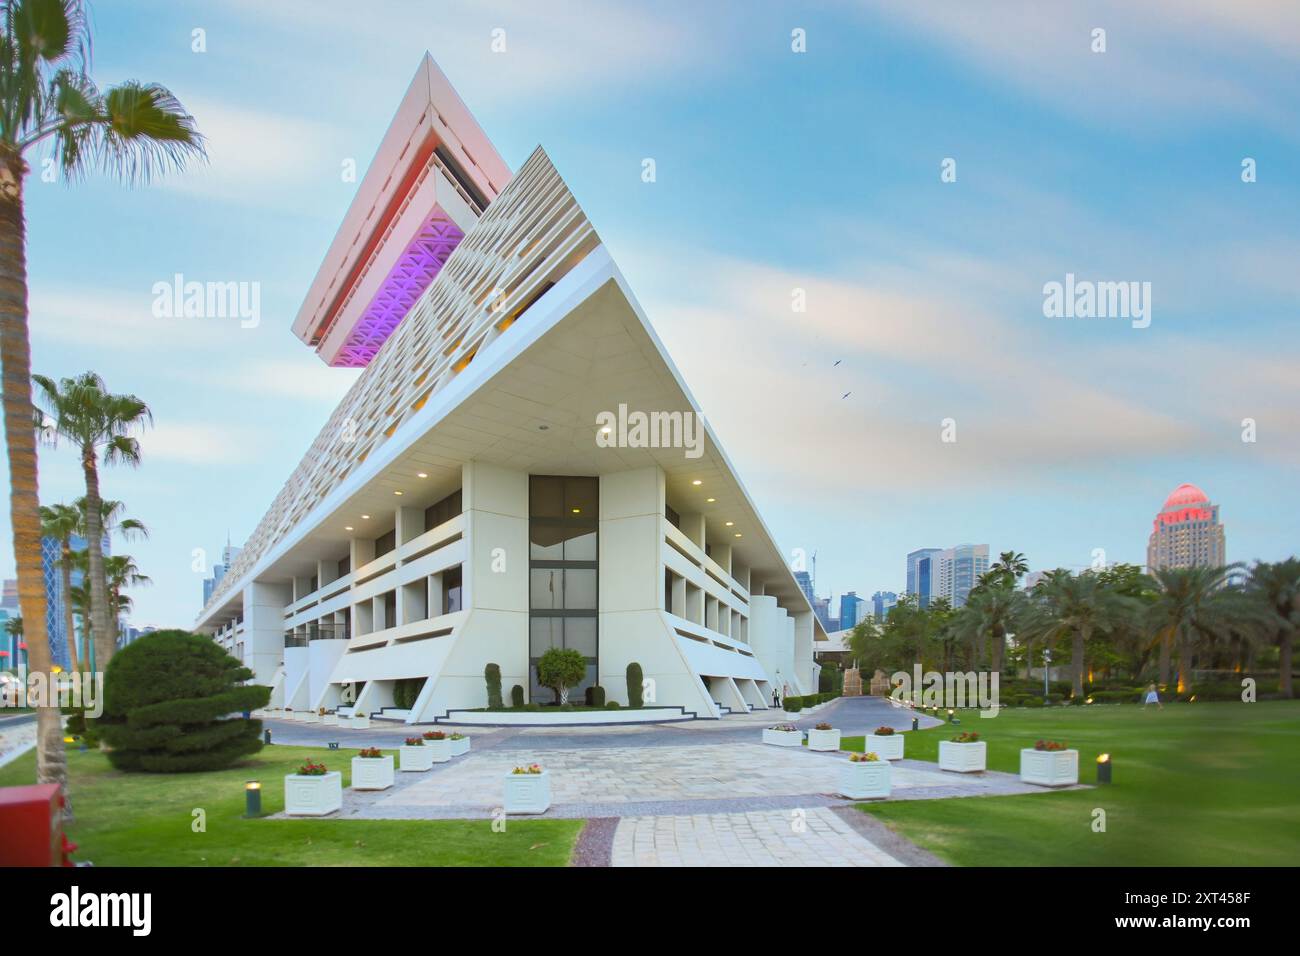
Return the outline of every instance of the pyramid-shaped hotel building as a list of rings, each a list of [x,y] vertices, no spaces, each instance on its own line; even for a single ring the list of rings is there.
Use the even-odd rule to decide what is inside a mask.
[[[271,707],[354,711],[411,722],[456,721],[487,705],[485,666],[498,664],[507,699],[515,683],[540,704],[553,698],[536,680],[536,661],[548,647],[577,648],[588,661],[586,681],[626,706],[626,668],[638,662],[660,716],[711,718],[770,706],[774,690],[803,695],[818,690],[812,646],[826,635],[724,452],[594,228],[541,148],[513,174],[433,61],[425,56],[295,319],[294,332],[329,365],[364,368],[198,616],[197,624],[273,688]],[[652,423],[648,431],[625,428],[639,414]],[[695,424],[703,441],[681,447]]]

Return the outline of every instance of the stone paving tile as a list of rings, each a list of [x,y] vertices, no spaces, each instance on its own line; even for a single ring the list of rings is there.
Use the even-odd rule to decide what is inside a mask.
[[[619,821],[611,852],[612,866],[902,866],[899,860],[882,850],[826,808],[814,808],[801,813],[785,811],[764,811],[686,816],[626,817]]]

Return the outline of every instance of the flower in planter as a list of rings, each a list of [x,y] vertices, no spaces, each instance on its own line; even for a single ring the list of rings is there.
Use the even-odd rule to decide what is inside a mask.
[[[511,773],[515,775],[537,775],[542,773],[543,769],[540,764],[534,763],[524,767],[515,767]]]
[[[451,740],[458,740],[465,739],[465,735],[460,733],[453,733],[449,736]]]
[[[412,737],[405,739],[405,746],[423,746],[423,737]]]
[[[367,715],[365,712],[359,711],[354,711],[353,716],[356,718],[360,718],[364,719]]]
[[[1048,751],[1050,752],[1067,750],[1067,743],[1061,742],[1040,740],[1035,743],[1034,748],[1037,751]]]
[[[286,707],[283,709],[287,712],[292,712],[294,708],[290,707]]]
[[[895,732],[894,728],[890,726],[881,726],[875,730],[874,735],[879,736],[892,736]]]
[[[309,776],[323,776],[328,772],[325,764],[319,764],[313,763],[310,759],[296,771],[298,775]]]
[[[370,748],[364,748],[359,751],[358,756],[362,758],[381,758],[383,755],[382,751],[376,747],[372,747]]]
[[[440,731],[429,731],[423,733],[423,739],[428,740],[442,740],[447,738],[447,733]]]
[[[955,743],[973,743],[980,741],[980,733],[972,731],[965,731],[950,739]]]
[[[322,706],[317,709],[318,716],[323,717],[327,714],[326,708]]]
[[[798,728],[794,725],[789,723],[784,723],[782,724],[777,724],[767,729],[779,732],[799,732]]]
[[[816,725],[815,729],[821,731],[826,731],[834,729],[830,724],[825,722],[821,722]]]
[[[859,754],[855,753],[850,755],[850,762],[857,763],[864,763],[879,762],[880,758],[875,752],[866,752]]]

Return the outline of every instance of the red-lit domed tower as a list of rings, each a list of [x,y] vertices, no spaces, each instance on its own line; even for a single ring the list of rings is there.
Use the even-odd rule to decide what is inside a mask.
[[[1176,488],[1168,497],[1153,523],[1153,529],[1149,539],[1147,563],[1149,568],[1156,569],[1202,566],[1220,566],[1226,563],[1225,534],[1219,519],[1219,507],[1209,501],[1208,496],[1195,485],[1184,483]]]

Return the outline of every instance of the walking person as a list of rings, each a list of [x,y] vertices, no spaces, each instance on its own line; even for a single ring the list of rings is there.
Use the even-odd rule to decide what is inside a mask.
[[[1154,703],[1160,711],[1164,709],[1159,697],[1155,682],[1149,684],[1144,700],[1143,709],[1145,710],[1147,706]]]

